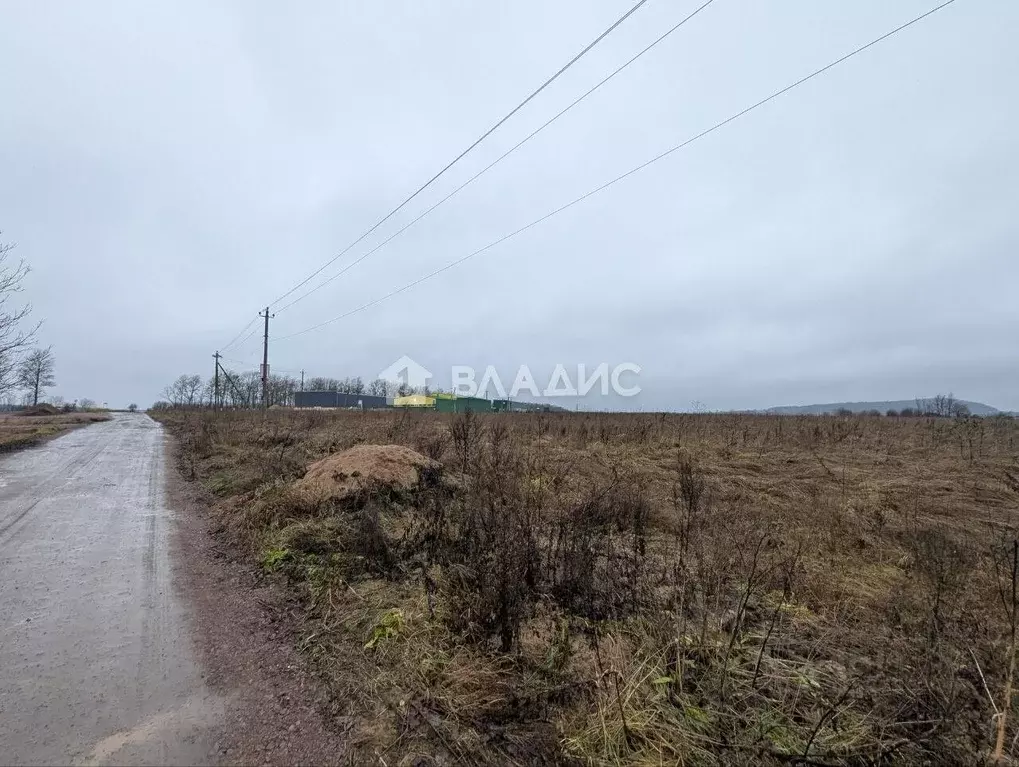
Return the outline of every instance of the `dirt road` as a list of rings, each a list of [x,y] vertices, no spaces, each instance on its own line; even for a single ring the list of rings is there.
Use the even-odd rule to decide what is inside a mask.
[[[0,761],[5,764],[202,764],[211,761],[224,711],[223,700],[206,689],[194,654],[183,604],[171,584],[170,552],[171,519],[164,500],[163,430],[145,415],[124,415],[63,436],[37,449],[0,459]]]

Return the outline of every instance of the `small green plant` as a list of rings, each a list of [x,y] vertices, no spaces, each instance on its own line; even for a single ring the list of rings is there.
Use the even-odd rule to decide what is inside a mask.
[[[291,556],[290,550],[286,548],[271,548],[265,552],[262,558],[262,566],[266,571],[273,572],[279,569]]]
[[[403,611],[395,608],[384,612],[372,630],[368,642],[364,645],[364,649],[373,649],[385,641],[397,638],[403,630],[405,626]]]

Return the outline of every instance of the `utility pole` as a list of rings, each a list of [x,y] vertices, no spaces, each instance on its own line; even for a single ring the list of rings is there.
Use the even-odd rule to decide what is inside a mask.
[[[215,361],[214,382],[213,410],[218,410],[220,401],[219,374],[220,365],[219,360],[221,356],[218,350],[213,356]]]
[[[262,390],[262,400],[263,408],[268,408],[268,390],[269,376],[268,353],[269,323],[270,317],[275,315],[269,315],[269,307],[267,306],[263,315],[260,311],[259,316],[264,318],[263,356],[263,360],[261,372]]]
[[[300,371],[301,375],[301,386],[300,391],[303,392],[304,390],[305,371],[303,369]]]

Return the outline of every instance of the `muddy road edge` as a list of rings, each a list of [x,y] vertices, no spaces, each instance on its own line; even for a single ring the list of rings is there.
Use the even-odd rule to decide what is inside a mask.
[[[209,688],[227,698],[228,703],[217,751],[220,764],[337,764],[345,761],[344,739],[339,723],[329,724],[322,714],[327,698],[323,685],[309,671],[296,649],[298,617],[291,595],[259,578],[254,566],[218,527],[211,510],[213,498],[196,482],[187,481],[178,469],[176,439],[164,428],[166,466],[165,479],[167,502],[177,520],[170,543],[175,585],[188,608],[196,650]]]

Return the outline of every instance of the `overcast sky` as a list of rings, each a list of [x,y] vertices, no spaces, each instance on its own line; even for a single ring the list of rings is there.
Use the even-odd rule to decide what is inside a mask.
[[[1019,133],[1016,129],[1019,3],[1009,0],[958,0],[955,4],[792,92],[531,230],[386,302],[310,333],[270,343],[273,370],[369,378],[406,353],[448,385],[450,365],[493,365],[509,379],[525,363],[540,377],[556,365],[637,363],[644,392],[626,407],[728,409],[842,400],[903,399],[942,391],[1018,410]],[[48,2],[5,0],[0,7],[0,227],[33,270],[25,289],[57,358],[57,395],[147,406],[179,373],[212,373],[212,353],[225,345],[266,305],[335,255],[480,135],[631,6],[630,0],[305,2]],[[511,157],[364,262],[273,320],[270,336],[283,337],[344,313],[505,235],[928,9],[935,0],[718,1]],[[475,173],[699,5],[701,1],[650,0],[610,36],[408,207],[321,275],[330,276]],[[233,370],[253,369],[260,362],[259,338],[224,351]]]

